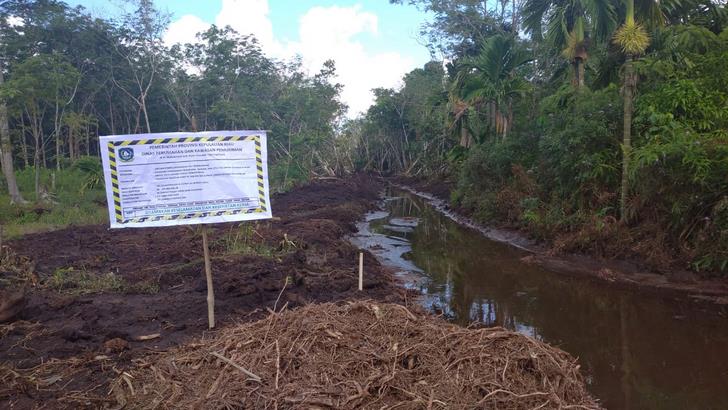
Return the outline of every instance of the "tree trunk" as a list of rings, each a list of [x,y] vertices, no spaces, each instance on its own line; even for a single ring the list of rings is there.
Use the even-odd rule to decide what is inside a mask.
[[[620,211],[620,217],[622,222],[627,222],[627,205],[629,186],[629,179],[631,148],[631,131],[633,108],[633,100],[636,83],[636,79],[634,73],[631,55],[627,55],[624,67],[624,81],[623,94],[624,98],[623,117],[623,141],[622,148],[623,158],[621,184]]]
[[[146,100],[145,102],[146,96],[142,96],[141,103],[142,109],[144,116],[147,132],[147,133],[151,133],[151,131],[148,114],[147,111]]]
[[[509,98],[508,104],[507,123],[507,127],[504,134],[504,139],[506,138],[508,133],[512,130],[514,117],[512,100],[510,99]]]
[[[68,129],[68,142],[69,158],[72,163],[75,159],[76,151],[76,147],[73,132],[73,126],[69,126]]]
[[[469,133],[465,124],[461,123],[461,130],[460,128],[461,133],[460,144],[461,146],[466,148],[470,148],[471,144],[471,139]]]
[[[76,134],[75,136],[74,134],[74,160],[78,160],[80,158],[81,154],[81,135]],[[82,132],[80,127],[77,131],[80,133],[81,132]]]
[[[41,137],[36,133],[34,135],[35,142],[34,165],[34,186],[36,198],[36,202],[40,197],[40,177],[39,173],[41,156],[41,145],[40,141]]]
[[[111,97],[111,94],[107,93],[108,98],[109,112],[110,124],[111,130],[111,134],[114,135],[116,134],[114,116],[113,109],[113,105]]]
[[[85,138],[86,148],[86,156],[90,156],[90,127],[87,123],[86,130]]]
[[[28,145],[26,141],[26,136],[24,128],[21,132],[20,138],[21,144],[21,150],[23,158],[25,168],[28,168],[30,165],[30,163]]]
[[[44,139],[41,133],[40,153],[41,151],[43,167],[46,169],[48,168],[47,156],[46,147],[46,139]],[[42,128],[39,128],[41,131],[42,133]]]
[[[574,74],[572,84],[576,90],[582,89],[585,83],[584,79],[584,75],[585,67],[584,60],[580,57],[575,57],[572,64],[574,70]]]
[[[57,100],[58,91],[57,90],[55,108],[54,123],[55,145],[56,145],[55,149],[56,153],[56,169],[59,170],[61,169],[61,140],[59,120],[59,104]]]
[[[56,138],[55,139],[56,145],[55,149],[56,153],[56,169],[59,170],[61,169],[61,139],[59,134],[56,134]]]
[[[576,80],[577,89],[581,89],[584,87],[585,83],[584,75],[585,71],[585,64],[583,59],[577,56],[576,61],[576,68],[577,82]]]
[[[13,165],[12,146],[9,129],[7,114],[7,107],[4,101],[0,103],[0,163],[8,188],[11,204],[27,202],[23,198],[18,188]],[[0,86],[4,82],[2,62],[0,64]]]

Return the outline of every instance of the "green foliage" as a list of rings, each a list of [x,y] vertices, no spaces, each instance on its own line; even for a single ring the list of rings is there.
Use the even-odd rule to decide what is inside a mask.
[[[728,42],[705,32],[701,33],[713,46],[707,49],[701,47],[680,49],[681,59],[660,59],[658,64],[652,57],[646,60],[641,72],[649,78],[648,89],[637,101],[636,127],[642,135],[642,140],[634,151],[635,166],[632,175],[638,193],[632,212],[639,216],[659,220],[694,261],[693,267],[703,270],[725,270],[728,263],[728,245],[725,240],[728,227],[724,214],[728,184],[728,111],[728,76],[723,68],[728,62]],[[685,31],[671,31],[673,36],[683,36]]]
[[[519,10],[508,10],[508,1],[493,5],[475,0],[389,0],[415,5],[433,16],[422,28],[433,54],[445,56],[447,64],[435,60],[405,75],[400,88],[374,90],[375,101],[363,117],[341,123],[346,108],[340,101],[334,61],[325,62],[319,72],[307,73],[300,60],[281,62],[266,56],[256,39],[216,25],[198,35],[199,42],[167,48],[161,38],[169,18],[146,0],[118,22],[91,17],[83,8],[71,8],[61,2],[9,0],[2,4],[3,15],[23,20],[21,29],[0,17],[0,51],[6,83],[0,88],[0,99],[7,104],[15,164],[23,164],[17,179],[26,198],[34,199],[34,165],[38,167],[41,186],[56,203],[10,208],[7,195],[0,195],[0,221],[11,235],[75,223],[105,222],[106,218],[99,161],[79,154],[97,152],[97,135],[179,130],[268,129],[269,169],[273,191],[284,191],[313,177],[362,170],[413,175],[451,175],[459,179],[453,199],[483,220],[522,228],[566,251],[590,251],[605,255],[688,262],[703,272],[726,271],[728,140],[728,18],[725,3],[700,0],[630,1],[619,3],[590,0],[526,0]],[[621,84],[623,90],[636,90],[633,132],[631,155],[629,225],[616,222],[623,135],[619,69],[625,60],[625,53],[642,55],[633,64],[640,81]],[[247,231],[235,230],[220,240],[229,252],[278,252],[296,244],[256,245]],[[572,68],[577,91],[563,83]],[[48,167],[55,167],[55,189]],[[615,33],[617,21],[626,24]]]
[[[46,113],[66,105],[68,100],[72,98],[80,78],[80,73],[63,57],[57,54],[39,54],[30,57],[15,67],[12,77],[0,89],[0,98],[10,102],[16,110],[26,113],[28,120],[35,124],[33,137],[37,139],[41,138],[41,132],[38,128],[42,123]]]
[[[540,155],[542,159],[539,178],[543,186],[559,198],[568,201],[572,207],[585,207],[604,192],[612,192],[617,188],[620,172],[620,157],[618,136],[622,109],[617,88],[613,86],[602,90],[593,92],[589,90],[574,91],[571,87],[564,87],[556,93],[544,99],[542,103],[542,113],[538,120],[543,137],[539,143]]]
[[[98,188],[103,180],[103,171],[101,162],[99,158],[87,156],[79,158],[72,166],[72,169],[79,171],[84,174],[84,178],[81,184],[81,193],[82,193],[88,190],[93,190]]]
[[[431,14],[433,18],[422,25],[420,34],[428,40],[428,47],[432,54],[439,53],[449,57],[461,57],[477,53],[478,45],[485,39],[497,34],[516,31],[508,21],[502,21],[495,9],[491,9],[481,0],[390,0],[390,3],[400,4],[407,3],[415,5]],[[505,10],[501,10],[501,17],[506,17]]]
[[[405,75],[403,87],[399,90],[387,89],[374,89],[375,101],[364,118],[348,123],[345,133],[354,137],[358,160],[355,166],[360,169],[376,169],[383,172],[399,172],[407,174],[432,173],[441,172],[445,163],[445,152],[452,147],[452,141],[443,138],[447,101],[447,95],[444,88],[445,74],[441,64],[437,62],[431,62]]]
[[[479,220],[487,221],[495,219],[510,224],[519,225],[524,208],[533,208],[526,198],[534,198],[538,196],[538,189],[533,178],[533,168],[537,162],[536,152],[532,149],[534,142],[533,137],[522,135],[514,135],[508,139],[487,144],[481,144],[472,149],[462,166],[457,188],[453,198],[459,206],[471,210]]]
[[[451,109],[455,115],[453,119],[453,128],[461,128],[466,127],[469,133],[479,142],[483,142],[488,134],[504,137],[512,127],[512,106],[515,100],[525,95],[530,89],[530,85],[523,77],[519,71],[522,67],[531,61],[530,53],[515,37],[508,35],[496,35],[484,41],[477,55],[465,58],[457,65],[458,71],[450,91],[451,97],[456,103]],[[477,127],[482,123],[486,127]],[[483,132],[479,132],[479,128],[484,128]]]
[[[269,178],[270,188],[272,192],[285,192],[298,185],[301,185],[309,180],[309,176],[306,170],[298,163],[289,158],[280,160],[270,165],[269,166]]]
[[[10,206],[7,193],[0,194],[0,224],[5,225],[5,235],[12,237],[28,233],[57,229],[76,224],[81,224],[108,223],[108,215],[105,205],[105,194],[102,184],[92,188],[82,189],[89,176],[86,172],[73,167],[59,171],[40,169],[40,176],[41,184],[48,189],[55,203],[39,205],[30,204],[23,206]],[[34,174],[34,168],[26,168],[16,173],[18,183],[21,191],[26,198],[33,200]],[[52,174],[55,174],[55,190],[52,189]]]
[[[485,223],[521,227],[537,237],[551,241],[556,251],[589,252],[605,256],[638,258],[661,270],[678,265],[706,272],[728,271],[728,226],[726,222],[728,186],[728,70],[728,12],[724,4],[704,1],[630,1],[615,3],[586,0],[526,0],[519,11],[529,42],[506,35],[510,21],[502,3],[501,14],[478,11],[481,2],[468,1],[410,0],[414,4],[434,13],[436,21],[424,28],[433,38],[430,46],[446,51],[449,61],[444,81],[448,85],[446,133],[433,133],[461,144],[456,148],[442,146],[448,169],[458,175],[458,183],[451,200]],[[617,221],[624,151],[632,164],[625,194],[629,224]],[[631,136],[631,150],[624,147],[624,97],[634,96],[634,121],[627,121]],[[620,72],[627,54],[640,55],[632,64],[639,77],[624,79]],[[534,62],[515,69],[504,69],[525,50]],[[472,32],[491,18],[500,21],[502,30]],[[368,117],[378,125],[393,121],[380,115]],[[570,67],[577,87],[564,85]],[[493,133],[493,123],[510,131]],[[529,98],[518,98],[527,88]],[[568,66],[558,54],[568,58]]]
[[[284,234],[284,238],[278,243],[273,245],[266,243],[256,229],[257,225],[248,222],[244,222],[231,227],[216,241],[215,246],[220,247],[225,254],[246,255],[255,255],[271,257],[277,257],[296,249],[299,246],[294,242],[288,239],[288,235]]]
[[[268,129],[269,164],[282,170],[278,189],[284,189],[316,175],[343,172],[351,169],[328,158],[338,123],[346,109],[339,99],[341,86],[335,82],[336,70],[333,61],[326,61],[319,71],[309,74],[300,60],[276,61],[265,55],[254,36],[237,34],[232,28],[212,26],[198,35],[199,42],[167,48],[162,40],[170,16],[155,9],[152,1],[138,1],[131,12],[116,21],[93,17],[82,7],[72,8],[61,2],[8,0],[2,4],[2,15],[22,20],[22,25],[14,25],[8,18],[0,18],[1,53],[5,83],[0,89],[0,100],[7,102],[16,164],[63,167],[78,159],[81,153],[98,153],[97,135],[131,134],[150,131],[156,132],[229,129]],[[77,189],[92,190],[100,180],[87,166],[84,183]]]

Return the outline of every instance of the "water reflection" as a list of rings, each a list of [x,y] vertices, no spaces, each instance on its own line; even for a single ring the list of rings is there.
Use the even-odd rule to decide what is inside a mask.
[[[388,215],[382,214],[360,227],[365,231],[359,243],[407,270],[420,271],[422,280],[412,280],[410,285],[422,290],[424,304],[463,326],[475,322],[512,329],[560,347],[578,357],[593,392],[609,409],[728,409],[728,321],[724,314],[701,312],[694,307],[673,300],[615,289],[586,280],[567,277],[521,263],[522,251],[487,239],[476,232],[458,225],[415,196],[403,195],[385,202]],[[402,222],[417,221],[416,226]]]

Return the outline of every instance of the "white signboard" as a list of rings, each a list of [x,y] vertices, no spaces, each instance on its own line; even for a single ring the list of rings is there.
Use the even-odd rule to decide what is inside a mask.
[[[100,142],[111,228],[164,226],[226,222],[270,218],[271,214],[268,179],[266,133],[262,131],[221,131],[216,132],[144,134],[111,136],[101,136]]]

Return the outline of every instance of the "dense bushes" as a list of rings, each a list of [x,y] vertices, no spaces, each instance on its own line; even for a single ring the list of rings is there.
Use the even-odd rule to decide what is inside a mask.
[[[539,148],[541,161],[539,179],[544,188],[577,208],[593,206],[596,199],[613,190],[619,182],[621,158],[619,148],[619,128],[621,124],[621,111],[622,107],[616,86],[612,85],[603,90],[593,92],[588,90],[575,91],[570,87],[566,87],[555,94],[544,99],[542,103],[542,110],[537,131],[540,135]]]
[[[31,194],[25,196],[31,203],[23,205],[10,205],[8,194],[0,191],[0,225],[3,225],[5,235],[9,237],[77,224],[105,223],[108,219],[105,203],[106,199],[102,180],[103,176],[99,159],[94,157],[82,157],[67,168],[60,170],[39,169],[39,181],[41,197],[36,198]],[[33,193],[35,183],[35,170],[29,167],[16,172],[19,187],[24,192]]]
[[[636,220],[658,224],[669,234],[670,246],[677,249],[693,263],[693,269],[728,271],[728,73],[725,69],[728,64],[728,30],[719,36],[701,32],[711,47],[694,49],[682,48],[683,59],[646,59],[642,74],[650,80],[644,84],[648,91],[639,98],[637,106],[636,128],[642,137],[634,153],[635,167],[633,171],[634,193],[631,209]]]
[[[497,223],[526,230],[538,238],[549,240],[557,251],[586,252],[607,257],[639,258],[655,269],[688,268],[707,273],[728,271],[728,72],[728,35],[712,37],[711,46],[698,49],[681,48],[679,58],[668,58],[663,55],[648,56],[638,65],[642,78],[636,108],[627,223],[619,223],[618,194],[620,190],[622,106],[619,89],[614,85],[594,91],[566,86],[541,100],[538,115],[530,125],[502,140],[493,138],[471,149],[461,168],[454,199],[457,205],[470,211],[477,218],[489,224]]]

